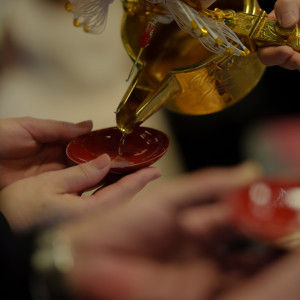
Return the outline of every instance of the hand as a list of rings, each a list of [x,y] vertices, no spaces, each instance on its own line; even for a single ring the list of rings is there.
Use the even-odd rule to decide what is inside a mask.
[[[110,168],[110,157],[105,154],[90,162],[61,170],[51,171],[17,181],[6,187],[0,193],[0,209],[14,231],[27,230],[38,225],[43,225],[69,217],[83,214],[99,205],[110,204],[120,201],[125,201],[131,198],[149,182],[160,176],[159,171],[155,168],[145,168],[124,177],[117,182],[101,189],[91,196],[81,197],[80,193],[88,188],[92,187],[99,183],[105,176]]]
[[[4,119],[0,120],[0,138],[1,142],[0,151],[0,189],[17,180],[39,174],[43,172],[57,170],[64,168],[67,164],[66,160],[65,149],[66,143],[70,140],[78,136],[89,132],[92,128],[92,121],[87,121],[75,124],[64,122],[48,120],[43,120],[26,117],[27,118]]]
[[[69,242],[74,259],[74,265],[67,276],[69,285],[76,294],[83,295],[85,299],[129,300],[163,300],[168,299],[177,300],[210,299],[234,277],[236,273],[244,275],[247,271],[230,270],[221,268],[216,258],[219,250],[219,257],[224,249],[225,229],[228,225],[230,215],[226,206],[222,204],[216,204],[204,205],[203,202],[217,198],[227,190],[249,182],[257,177],[257,170],[245,165],[234,169],[211,169],[183,176],[177,179],[158,185],[152,185],[150,190],[144,190],[135,197],[132,201],[104,209],[74,222],[60,226],[58,231],[66,237]],[[234,262],[238,261],[238,255],[233,255]],[[252,266],[253,262],[248,260],[248,265]]]
[[[290,70],[296,70],[300,71],[300,53],[295,51],[291,47],[285,46],[280,46],[276,47],[272,47],[260,48],[258,51],[259,56],[263,64],[267,66],[272,66],[277,65]],[[278,0],[275,4],[274,11],[269,15],[272,17],[276,17],[280,25],[285,28],[291,28],[297,25],[300,25],[300,0]]]
[[[215,300],[280,300],[284,299],[295,300],[299,300],[300,288],[298,280],[300,273],[300,256],[299,252],[292,252],[266,268],[254,277],[242,280],[235,288],[231,289]]]

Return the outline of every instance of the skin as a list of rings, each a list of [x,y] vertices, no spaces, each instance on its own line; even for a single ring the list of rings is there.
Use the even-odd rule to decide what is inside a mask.
[[[0,120],[0,138],[1,142],[0,157],[0,209],[14,231],[27,230],[38,225],[56,221],[61,218],[65,218],[83,213],[95,206],[109,202],[113,203],[120,200],[126,201],[139,191],[149,182],[157,178],[162,174],[155,168],[146,168],[124,177],[117,182],[100,190],[96,193],[87,197],[81,197],[82,192],[97,185],[106,175],[110,168],[110,159],[108,155],[103,155],[89,163],[67,168],[68,164],[65,152],[65,148],[68,141],[78,136],[89,132],[92,128],[92,121],[85,121],[78,124],[49,120],[43,120],[25,117],[27,118],[4,119]]]
[[[221,202],[213,202],[206,204],[207,200],[220,199],[225,192],[255,179],[258,175],[257,169],[250,165],[245,165],[235,168],[209,169],[185,175],[171,181],[157,185],[148,190],[144,190],[128,203],[123,203],[95,212],[87,218],[83,218],[69,224],[63,224],[57,230],[68,240],[74,259],[74,265],[65,276],[71,290],[78,295],[84,295],[84,299],[131,300],[171,300],[232,299],[226,297],[236,291],[239,296],[237,286],[242,290],[242,284],[254,274],[258,274],[267,259],[271,257],[270,252],[262,254],[244,251],[230,253],[225,246],[238,237],[234,229],[230,227],[230,211],[226,205]],[[220,253],[217,249],[224,249]]]
[[[0,155],[0,189],[18,180],[40,174],[47,171],[59,170],[68,166],[65,153],[65,149],[67,142],[76,137],[91,131],[93,125],[91,121],[86,121],[76,124],[66,122],[50,120],[45,120],[28,117],[20,118],[0,119],[0,138],[1,142]]]
[[[291,48],[287,46],[279,46],[277,47],[268,47],[259,49],[258,52],[260,58],[263,64],[267,66],[272,66],[277,65],[284,68],[291,70],[296,70],[300,71],[300,53],[295,51]],[[292,28],[300,24],[300,0],[277,0],[274,7],[274,11],[271,12],[269,16],[277,19],[280,25],[285,28]]]
[[[300,273],[299,268],[300,256],[298,250],[288,254],[253,277],[240,283],[237,287],[228,291],[221,297],[217,300],[248,300],[252,299],[263,300],[280,300],[284,299],[295,300],[299,299],[300,288],[296,278],[299,278]]]
[[[108,155],[104,154],[91,162],[61,170],[45,172],[33,177],[30,177],[17,181],[3,189],[0,193],[0,209],[14,231],[25,231],[40,225],[56,222],[66,218],[80,215],[92,210],[98,206],[111,205],[119,201],[126,201],[131,198],[145,186],[146,184],[160,176],[160,172],[155,168],[145,168],[124,177],[117,182],[103,188],[91,195],[82,197],[81,192],[89,188],[98,184],[105,176],[110,168],[110,159]]]

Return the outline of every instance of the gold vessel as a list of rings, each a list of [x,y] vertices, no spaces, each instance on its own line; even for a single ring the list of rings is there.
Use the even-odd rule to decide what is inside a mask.
[[[225,109],[243,98],[253,89],[263,75],[265,68],[260,62],[256,53],[256,48],[271,45],[289,45],[295,49],[300,51],[299,27],[289,30],[285,30],[279,27],[275,20],[267,18],[266,13],[259,6],[256,0],[217,0],[209,9],[219,9],[228,11],[233,15],[228,25],[251,52],[246,56],[232,56],[225,53],[221,55],[212,53],[202,46],[198,39],[181,30],[175,22],[168,24],[158,24],[148,47],[144,49],[141,57],[138,56],[140,51],[139,39],[144,29],[156,13],[163,13],[162,8],[145,0],[123,0],[124,13],[121,30],[122,41],[127,52],[133,61],[137,60],[137,71],[116,111],[116,119],[118,128],[122,131],[128,133],[132,132],[133,128],[143,122],[164,105],[168,109],[178,113],[194,115],[200,115],[213,113]]]

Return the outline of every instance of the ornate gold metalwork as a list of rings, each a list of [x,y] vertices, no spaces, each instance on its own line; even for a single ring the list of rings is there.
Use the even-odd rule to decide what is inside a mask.
[[[259,15],[251,15],[240,12],[236,14],[232,21],[227,24],[240,38],[245,44],[249,45],[252,51],[254,51],[259,47],[272,46],[287,45],[291,47],[297,51],[300,51],[300,36],[299,27],[297,26],[291,29],[285,29],[279,26],[275,19],[267,18],[267,15],[265,11],[261,11]]]
[[[139,70],[125,94],[116,112],[116,119],[119,129],[125,132],[130,133],[136,125],[143,122],[159,109],[162,105],[175,112],[186,114],[199,115],[213,113],[224,109],[240,100],[253,89],[260,79],[265,69],[258,59],[256,52],[257,47],[262,47],[270,45],[288,45],[300,51],[299,27],[292,30],[285,30],[279,27],[275,20],[267,18],[265,12],[260,9],[256,0],[232,1],[215,1],[213,9],[204,11],[208,14],[212,14],[216,18],[225,18],[226,23],[239,37],[252,53],[244,57],[231,56],[226,53],[219,55],[213,54],[204,48],[199,41],[181,30],[174,22],[167,25],[159,24],[154,33],[150,44],[144,51],[142,57],[138,62]],[[149,3],[145,0],[127,0],[123,2],[124,10],[121,33],[124,47],[134,62],[140,50],[138,41],[143,29],[147,24],[158,12],[162,14],[167,13],[160,7]]]

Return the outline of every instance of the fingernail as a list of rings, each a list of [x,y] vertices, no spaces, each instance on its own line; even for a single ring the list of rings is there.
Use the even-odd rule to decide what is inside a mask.
[[[91,120],[87,120],[85,121],[81,121],[83,122],[76,123],[76,126],[80,128],[92,128],[93,124]]]
[[[155,170],[155,172],[153,172],[152,177],[153,180],[161,177],[162,175],[161,171],[155,167],[153,167],[149,166],[151,167],[147,167],[148,169]]]
[[[278,21],[281,26],[285,28],[289,28],[293,26],[297,23],[297,16],[295,12],[293,11],[288,11],[278,16]]]
[[[93,161],[94,162],[96,162],[96,166],[98,169],[102,169],[108,166],[111,162],[110,156],[106,154],[103,154]]]

